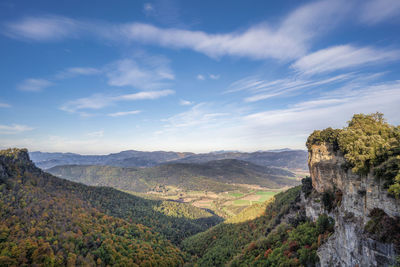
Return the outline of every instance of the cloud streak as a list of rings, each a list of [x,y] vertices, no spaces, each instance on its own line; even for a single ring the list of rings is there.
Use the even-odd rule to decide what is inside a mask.
[[[10,36],[36,41],[50,41],[59,40],[70,37],[95,36],[100,38],[119,42],[123,41],[156,45],[176,49],[190,49],[213,58],[219,58],[225,56],[245,57],[258,60],[272,58],[282,60],[288,60],[298,58],[306,53],[312,40],[319,35],[324,33],[335,25],[346,13],[348,4],[343,0],[329,1],[325,0],[304,5],[290,13],[278,23],[270,24],[265,22],[255,25],[243,30],[225,33],[209,33],[202,31],[198,31],[174,28],[161,28],[148,24],[142,23],[112,24],[101,22],[92,22],[76,20],[69,18],[57,16],[33,17],[24,18],[18,21],[7,23],[5,33]]]
[[[22,133],[24,132],[33,130],[33,128],[25,125],[13,124],[11,125],[0,125],[0,134],[8,134],[10,135]]]
[[[70,101],[61,106],[60,109],[64,111],[73,113],[81,110],[94,109],[99,109],[113,105],[118,102],[125,101],[148,100],[152,100],[167,96],[176,93],[172,90],[161,90],[159,91],[147,91],[130,94],[126,94],[117,96],[113,96],[101,94],[96,94],[89,97],[76,99],[77,100]]]
[[[43,91],[42,90],[53,85],[53,83],[47,80],[43,79],[36,79],[30,78],[32,79],[27,79],[20,83],[16,88],[22,91],[37,92]]]
[[[366,1],[365,5],[361,8],[361,13],[360,17],[361,21],[370,24],[374,24],[379,23],[385,20],[393,18],[400,14],[400,1],[396,0],[370,0]]]
[[[305,56],[296,61],[291,67],[302,74],[317,74],[358,67],[374,64],[387,62],[396,60],[400,58],[400,50],[381,49],[377,49],[370,47],[356,47],[349,45],[340,45],[323,49]]]
[[[141,111],[139,110],[135,110],[131,111],[117,112],[108,114],[108,116],[114,117],[118,117],[130,115],[135,115],[141,113]]]
[[[117,86],[119,87],[128,86],[143,90],[152,90],[161,88],[169,85],[169,82],[175,79],[175,77],[169,66],[169,62],[166,58],[158,56],[146,56],[137,60],[129,59],[124,59],[113,63],[106,67],[107,70],[108,84],[112,86]]]

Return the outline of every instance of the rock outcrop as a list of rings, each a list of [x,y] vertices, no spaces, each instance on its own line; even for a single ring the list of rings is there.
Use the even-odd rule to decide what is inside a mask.
[[[367,175],[361,176],[344,167],[346,162],[340,151],[336,151],[328,144],[312,145],[308,162],[314,190],[314,194],[305,200],[306,204],[305,208],[307,216],[314,220],[322,213],[326,213],[335,219],[335,232],[318,250],[321,266],[390,266],[395,264],[396,256],[395,244],[380,242],[371,238],[365,231],[365,226],[371,218],[369,216],[372,210],[376,208],[382,210],[389,216],[395,218],[400,216],[400,201],[387,195],[387,189],[383,187],[383,183],[376,179],[371,172]],[[333,196],[334,208],[330,211],[324,210],[321,197],[325,193]]]

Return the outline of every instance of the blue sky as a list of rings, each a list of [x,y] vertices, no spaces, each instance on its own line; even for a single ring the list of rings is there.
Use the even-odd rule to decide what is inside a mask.
[[[1,1],[0,6],[0,147],[26,147],[31,150],[73,152],[88,154],[110,153],[128,149],[145,150],[166,150],[204,152],[223,149],[249,151],[272,149],[286,147],[303,150],[306,138],[313,130],[329,127],[343,128],[354,113],[383,112],[390,123],[399,125],[400,118],[400,0],[308,1],[182,1],[165,0],[145,1],[72,1]]]

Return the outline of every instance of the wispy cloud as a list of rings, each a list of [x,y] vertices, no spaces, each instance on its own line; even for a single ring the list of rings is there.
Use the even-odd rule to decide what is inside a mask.
[[[325,0],[304,5],[290,13],[278,23],[272,24],[264,22],[250,27],[244,30],[225,33],[212,34],[207,32],[173,28],[161,28],[148,24],[141,23],[115,24],[109,24],[102,22],[86,22],[63,17],[51,16],[36,18],[30,17],[6,24],[6,34],[36,41],[56,40],[68,37],[74,37],[82,35],[92,35],[118,42],[122,41],[137,42],[148,44],[154,44],[165,47],[177,49],[190,49],[214,58],[219,58],[225,56],[245,57],[258,60],[272,58],[282,60],[286,60],[298,58],[307,52],[311,42],[314,38],[324,33],[330,28],[334,27],[347,12],[350,5],[345,0],[331,1]],[[146,9],[152,9],[148,5]]]
[[[381,49],[377,49],[370,47],[362,47],[360,48],[349,45],[342,45],[340,46],[336,46],[323,49],[305,56],[296,61],[291,67],[301,73],[308,74],[315,74],[351,68],[397,60],[400,58],[400,50]]]
[[[9,108],[12,106],[10,104],[2,102],[0,102],[0,108]]]
[[[184,106],[188,106],[194,104],[194,102],[182,99],[181,99],[179,103],[180,105]]]
[[[55,77],[59,79],[71,78],[76,76],[83,75],[83,76],[96,75],[102,73],[102,70],[96,68],[90,67],[70,67],[72,68],[68,68],[56,74]]]
[[[155,11],[155,10],[154,6],[150,3],[145,3],[143,6],[143,11],[145,14],[145,15],[149,16],[153,14]]]
[[[348,73],[346,74],[342,74],[330,77],[320,77],[312,79],[305,77],[289,76],[288,78],[273,80],[268,80],[255,76],[248,77],[237,81],[231,84],[225,93],[233,93],[242,91],[249,92],[250,96],[245,97],[244,102],[254,102],[280,96],[285,96],[292,95],[311,90],[319,86],[331,84],[339,84],[356,78],[358,76],[353,73]]]
[[[167,124],[165,125],[165,129],[174,129],[184,127],[188,127],[202,125],[206,127],[210,127],[218,118],[222,118],[231,114],[228,112],[220,112],[210,111],[210,104],[206,103],[199,103],[190,108],[189,110],[175,115],[169,118],[164,120]]]
[[[129,86],[143,90],[148,90],[159,89],[168,85],[168,82],[174,80],[175,76],[169,66],[169,62],[165,57],[157,56],[147,56],[143,58],[137,58],[136,60],[128,59],[121,60],[109,65],[107,68],[107,76],[109,80],[108,83],[113,86]]]
[[[220,77],[220,75],[214,74],[209,74],[210,79],[214,80],[218,80]]]
[[[325,128],[330,126],[339,128],[344,126],[344,123],[355,113],[370,113],[378,111],[384,112],[390,120],[396,118],[397,103],[400,99],[400,82],[389,82],[369,86],[361,89],[348,89],[348,91],[332,92],[323,97],[301,102],[285,109],[277,109],[263,112],[259,112],[245,116],[243,124],[254,133],[269,133],[264,136],[270,135],[270,139],[275,135],[287,136],[289,139],[291,134],[299,136],[303,140],[311,132],[315,129]],[[399,123],[398,120],[391,123]]]
[[[200,74],[198,74],[196,78],[199,80],[205,80],[205,79],[204,75]]]
[[[176,93],[172,90],[161,90],[159,91],[149,91],[113,96],[101,94],[95,94],[89,97],[84,98],[80,98],[76,100],[70,101],[62,105],[60,109],[69,112],[75,112],[80,110],[91,109],[100,109],[114,104],[121,101],[149,100],[155,99]]]
[[[0,134],[16,134],[28,131],[33,130],[33,128],[25,125],[13,124],[11,125],[0,125]]]
[[[87,136],[94,138],[100,138],[104,136],[104,130],[100,130],[98,131],[87,133]]]
[[[77,36],[77,32],[81,26],[79,21],[71,19],[66,17],[58,16],[46,16],[42,17],[26,17],[18,21],[12,22],[5,24],[5,34],[11,37],[30,40],[37,41],[51,41],[63,39]]]
[[[108,116],[115,117],[117,117],[129,115],[135,115],[141,113],[141,111],[139,110],[135,110],[131,111],[117,112],[108,114]]]
[[[368,0],[370,1],[365,1],[365,5],[361,8],[360,17],[363,22],[370,24],[375,24],[383,21],[389,19],[394,18],[399,16],[400,12],[400,1],[396,0]]]
[[[43,79],[27,79],[25,80],[17,86],[17,89],[24,91],[37,92],[41,91],[46,88],[51,86],[53,83],[47,80]]]

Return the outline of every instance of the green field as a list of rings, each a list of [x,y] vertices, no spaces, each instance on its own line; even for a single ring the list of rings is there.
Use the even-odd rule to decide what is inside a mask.
[[[259,191],[255,193],[257,194],[255,195],[261,195],[261,196],[257,202],[264,202],[268,200],[276,194],[279,192],[267,191]]]
[[[239,200],[235,200],[234,203],[236,205],[251,205],[251,204],[250,200],[246,200],[240,199]]]
[[[242,193],[234,192],[230,192],[229,195],[237,198],[239,197],[243,197],[245,195]]]

